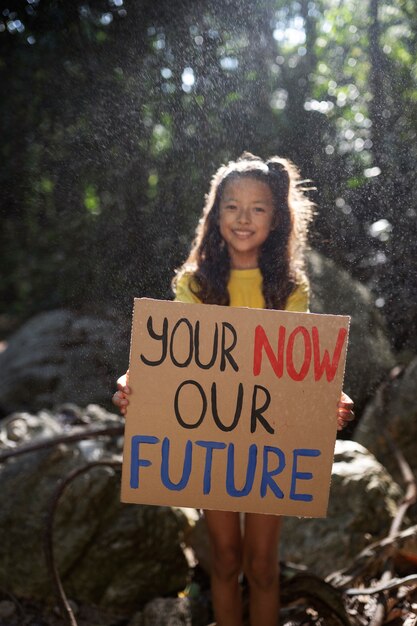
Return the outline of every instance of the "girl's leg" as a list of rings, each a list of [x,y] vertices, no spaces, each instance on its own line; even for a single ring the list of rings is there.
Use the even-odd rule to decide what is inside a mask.
[[[238,513],[218,511],[204,511],[210,540],[211,554],[211,586],[213,607],[217,626],[242,626],[242,607],[239,580],[239,576],[242,566],[242,539]]]
[[[281,518],[277,516],[249,513],[245,517],[245,528],[243,550],[244,571],[249,583],[250,600],[250,617],[252,626],[277,626],[279,619],[279,565],[278,548],[281,525]]]

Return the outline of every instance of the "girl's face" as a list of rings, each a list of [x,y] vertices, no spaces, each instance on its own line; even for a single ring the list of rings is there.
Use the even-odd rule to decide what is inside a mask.
[[[258,260],[261,247],[275,226],[275,211],[271,189],[267,184],[252,177],[247,176],[233,179],[226,183],[220,202],[220,211],[219,224],[220,232],[228,248],[232,269],[248,269],[258,267]]]

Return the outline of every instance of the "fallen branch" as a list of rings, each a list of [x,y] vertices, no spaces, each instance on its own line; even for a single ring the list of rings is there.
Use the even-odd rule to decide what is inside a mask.
[[[404,481],[407,488],[406,493],[402,501],[392,522],[388,537],[395,536],[401,527],[406,513],[409,507],[416,502],[417,496],[417,486],[415,477],[409,465],[401,451],[396,445],[387,428],[385,428],[384,432],[386,440],[399,466]],[[386,608],[386,598],[381,595],[376,607],[371,621],[369,626],[382,626],[385,618]],[[387,586],[393,577],[393,550],[392,547],[387,556],[381,579],[382,586]],[[380,593],[385,594],[385,590]]]
[[[398,533],[400,529],[406,513],[410,506],[416,503],[417,499],[417,484],[416,479],[409,465],[402,452],[395,444],[391,436],[386,431],[386,435],[387,442],[391,450],[395,457],[400,469],[406,488],[406,493],[402,501],[399,506],[397,513],[391,525],[390,531],[388,536],[394,535]]]
[[[321,578],[309,572],[299,572],[293,576],[282,585],[281,592],[281,601],[286,604],[305,598],[324,618],[330,617],[343,626],[350,626],[351,623],[345,609],[342,599],[342,592],[326,582]]]
[[[365,570],[368,563],[385,558],[388,549],[400,545],[408,539],[417,536],[417,524],[406,529],[391,536],[388,536],[365,547],[355,558],[354,562],[349,566],[331,574],[325,580],[339,588],[347,586]]]
[[[396,588],[400,586],[410,584],[408,583],[416,582],[416,585],[413,585],[413,588],[417,588],[417,573],[400,579],[395,577],[385,584],[379,584],[374,587],[362,588],[355,588],[344,590],[344,594],[349,596],[370,595],[376,594],[385,591]]]
[[[67,435],[60,435],[55,437],[39,439],[36,443],[25,444],[15,448],[4,450],[0,452],[0,463],[10,458],[36,451],[49,448],[61,444],[68,444],[83,440],[104,436],[121,436],[124,432],[124,425],[118,425],[116,426],[109,426],[104,428],[94,429],[87,429]]]

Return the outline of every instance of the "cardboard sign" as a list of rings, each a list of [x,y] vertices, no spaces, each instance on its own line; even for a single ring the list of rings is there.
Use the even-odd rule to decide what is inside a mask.
[[[342,387],[349,321],[350,317],[190,304],[136,298],[134,308],[130,363],[130,384],[132,392],[126,418],[122,483],[122,501],[149,504],[314,517],[326,516],[337,423],[337,405]]]

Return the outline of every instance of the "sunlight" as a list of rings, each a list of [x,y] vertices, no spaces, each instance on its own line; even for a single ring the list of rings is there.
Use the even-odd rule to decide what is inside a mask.
[[[186,67],[183,72],[181,77],[182,81],[182,88],[186,93],[190,92],[195,82],[195,77],[193,69],[190,67]]]
[[[304,21],[301,17],[297,17],[290,21],[290,25],[285,27],[282,22],[278,22],[273,32],[273,36],[276,41],[294,46],[305,43],[306,37],[304,27]]]

